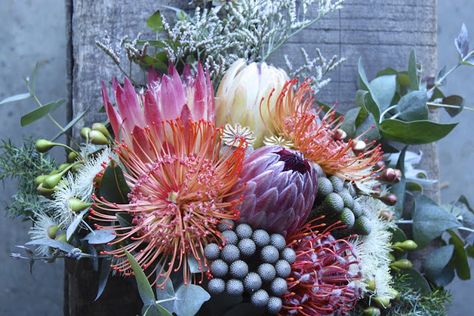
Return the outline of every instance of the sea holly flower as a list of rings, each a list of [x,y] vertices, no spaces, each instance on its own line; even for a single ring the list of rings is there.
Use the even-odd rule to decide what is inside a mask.
[[[213,87],[208,73],[198,63],[196,75],[192,75],[187,65],[181,77],[172,64],[169,68],[168,75],[158,76],[157,72],[150,72],[148,77],[149,81],[147,87],[143,93],[137,93],[129,79],[125,78],[123,87],[115,80],[113,80],[113,87],[117,108],[113,107],[108,95],[104,84],[102,84],[102,93],[105,108],[116,138],[120,141],[124,140],[131,145],[130,134],[135,133],[140,133],[145,127],[158,128],[160,122],[180,118],[184,121],[189,119],[196,121],[201,119],[211,122],[215,121]]]
[[[132,271],[124,250],[134,254],[137,261],[144,270],[150,268],[150,275],[156,272],[164,283],[173,271],[182,269],[185,282],[190,282],[190,269],[187,261],[195,259],[202,270],[207,266],[203,253],[206,244],[213,242],[222,244],[222,237],[216,226],[224,219],[236,219],[239,215],[236,207],[240,202],[239,187],[235,187],[242,168],[245,150],[242,146],[225,151],[221,150],[221,131],[208,122],[183,122],[179,120],[161,122],[156,135],[150,128],[145,128],[143,137],[153,149],[147,155],[143,155],[124,143],[116,146],[116,152],[125,169],[124,174],[131,189],[128,204],[118,204],[98,198],[92,216],[97,222],[97,229],[112,229],[116,235],[116,239],[110,243],[115,249],[107,252],[120,259],[113,265],[114,269],[128,274]],[[123,227],[117,224],[118,214],[129,214],[132,218],[130,227]],[[224,199],[231,195],[236,197],[233,199]]]
[[[227,124],[234,124],[239,123],[241,126],[250,128],[255,134],[256,139],[253,146],[258,147],[262,145],[264,137],[272,133],[271,127],[264,123],[268,121],[269,115],[269,111],[273,111],[277,100],[277,95],[270,95],[271,91],[275,90],[279,92],[289,78],[284,70],[262,63],[252,63],[248,64],[245,60],[239,59],[228,69],[219,85],[216,95],[216,118],[217,126],[223,126]],[[263,100],[269,107],[260,109],[260,104]]]
[[[304,154],[305,158],[319,165],[327,175],[335,175],[346,180],[355,181],[363,180],[372,176],[377,172],[376,165],[382,158],[382,148],[374,143],[364,144],[363,150],[358,150],[363,141],[359,139],[340,140],[338,131],[343,119],[331,110],[321,117],[322,108],[314,108],[314,99],[310,83],[306,81],[296,88],[297,80],[286,81],[285,86],[279,94],[275,105],[271,102],[263,102],[261,106],[262,111],[270,113],[266,126],[272,126],[275,136],[285,139],[295,149]],[[271,138],[267,138],[266,143],[271,143]],[[271,95],[279,92],[274,91]],[[262,116],[263,121],[267,119]]]
[[[331,234],[338,224],[327,227],[323,224],[314,224],[317,220],[301,228],[298,232],[288,237],[288,246],[296,252],[296,258],[291,267],[291,275],[287,278],[288,286],[288,292],[283,298],[283,307],[287,315],[344,315],[354,308],[361,293],[358,283],[360,276],[358,259],[355,254],[353,243],[348,239],[335,239]]]
[[[256,228],[261,228],[273,232],[286,234],[293,232],[301,226],[309,215],[315,199],[317,188],[317,174],[306,159],[300,153],[277,146],[264,146],[250,153],[245,159],[242,173],[235,189],[245,187],[243,194],[243,203],[239,206],[240,214],[240,221],[247,223]]]

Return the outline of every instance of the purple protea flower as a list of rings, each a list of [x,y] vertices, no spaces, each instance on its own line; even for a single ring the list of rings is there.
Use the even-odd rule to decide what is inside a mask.
[[[309,215],[315,199],[317,190],[317,174],[306,159],[304,159],[301,153],[277,146],[264,146],[252,152],[246,157],[240,179],[236,186],[240,187],[244,186],[243,195],[243,201],[239,208],[240,212],[240,220],[257,228],[262,228],[274,232],[286,234],[296,231],[305,221]]]

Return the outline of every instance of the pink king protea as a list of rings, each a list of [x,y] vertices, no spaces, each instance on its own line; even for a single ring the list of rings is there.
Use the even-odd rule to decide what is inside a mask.
[[[180,78],[176,69],[171,65],[167,74],[160,77],[153,71],[149,72],[148,79],[149,83],[143,94],[137,93],[129,80],[125,78],[123,88],[117,81],[113,80],[114,94],[118,109],[114,108],[110,101],[104,84],[102,84],[102,92],[105,108],[117,141],[124,141],[130,145],[133,139],[130,135],[142,132],[145,127],[156,129],[160,127],[160,122],[180,118],[184,122],[190,120],[194,121],[203,120],[215,123],[215,112],[213,88],[208,72],[203,70],[202,66],[198,64],[196,76],[192,76],[188,65]]]
[[[240,206],[240,220],[257,228],[262,228],[274,232],[286,234],[294,232],[303,224],[309,215],[316,196],[317,186],[317,174],[308,162],[299,152],[294,151],[277,146],[264,146],[254,151],[245,159],[242,173],[236,188],[246,186],[243,195],[243,202]]]

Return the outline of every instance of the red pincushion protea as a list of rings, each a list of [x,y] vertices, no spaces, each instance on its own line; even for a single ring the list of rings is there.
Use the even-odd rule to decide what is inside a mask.
[[[202,66],[198,64],[196,75],[192,75],[187,65],[181,78],[174,66],[169,67],[168,75],[158,76],[154,71],[150,72],[148,78],[149,82],[147,88],[143,94],[138,94],[129,80],[125,78],[123,87],[113,80],[113,89],[118,109],[114,108],[110,101],[104,84],[102,84],[102,92],[104,105],[117,141],[125,141],[130,145],[131,140],[129,136],[138,129],[142,129],[146,127],[157,128],[160,122],[180,118],[184,121],[189,119],[196,121],[202,119],[214,123],[215,119],[215,111],[213,87],[208,72],[203,70]]]
[[[325,224],[314,225],[308,224],[299,232],[290,237],[289,245],[296,253],[296,260],[292,265],[292,272],[287,279],[288,285],[288,292],[283,298],[283,309],[280,315],[302,315],[306,316],[329,315],[344,315],[354,308],[361,293],[356,281],[360,280],[360,273],[357,259],[354,253],[354,245],[347,239],[336,240],[329,232],[337,227],[331,225],[321,232],[317,230],[322,228]]]
[[[130,273],[130,265],[126,259],[124,250],[131,252],[143,269],[151,268],[150,274],[155,272],[162,277],[163,284],[173,271],[183,269],[185,283],[190,281],[188,262],[189,257],[195,258],[201,268],[206,265],[203,254],[204,248],[209,242],[222,243],[221,236],[216,227],[222,219],[235,219],[239,216],[235,206],[240,203],[239,194],[236,199],[223,201],[226,196],[235,193],[232,189],[239,177],[243,162],[245,149],[240,147],[220,154],[220,130],[215,128],[213,124],[204,121],[183,123],[178,120],[161,123],[160,134],[156,135],[148,128],[144,128],[143,139],[137,140],[136,134],[133,140],[150,147],[146,155],[137,152],[124,143],[117,145],[116,152],[126,169],[124,173],[131,190],[128,204],[118,204],[97,198],[91,217],[100,223],[98,229],[106,229],[115,231],[116,239],[109,244],[118,248],[107,252],[120,259],[112,267],[126,274]],[[133,220],[130,228],[117,225],[117,214],[130,214]]]
[[[298,80],[294,79],[287,82],[278,98],[275,110],[271,112],[270,123],[275,130],[277,135],[292,144],[292,147],[304,154],[305,158],[317,163],[327,174],[334,175],[353,181],[366,179],[375,173],[375,166],[382,158],[383,153],[380,146],[375,146],[375,142],[368,145],[371,149],[356,154],[353,150],[354,145],[357,140],[353,139],[347,141],[336,139],[335,132],[341,125],[343,118],[337,117],[335,112],[331,110],[320,120],[319,116],[321,109],[313,109],[314,101],[310,82],[306,81],[294,91]],[[261,104],[268,107],[271,105]]]

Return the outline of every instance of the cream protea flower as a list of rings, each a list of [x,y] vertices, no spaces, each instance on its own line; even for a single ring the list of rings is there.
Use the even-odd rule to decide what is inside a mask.
[[[110,102],[104,83],[102,87],[102,92],[105,108],[117,141],[125,141],[128,145],[132,145],[131,134],[136,133],[142,133],[145,127],[156,128],[160,122],[180,118],[184,121],[190,119],[196,121],[202,119],[207,121],[214,122],[214,97],[212,84],[208,72],[204,70],[199,63],[196,75],[192,76],[188,66],[185,69],[184,73],[181,78],[174,66],[170,66],[168,75],[164,75],[160,78],[156,73],[150,73],[148,86],[143,94],[138,94],[129,80],[125,78],[123,87],[114,79],[113,88],[118,109],[114,108]]]
[[[392,280],[389,266],[391,262],[389,255],[392,250],[390,246],[391,234],[390,229],[396,226],[395,224],[380,217],[381,212],[387,210],[388,206],[379,200],[366,196],[362,196],[357,200],[360,204],[364,212],[370,222],[371,232],[365,236],[359,236],[356,245],[356,252],[359,258],[361,265],[362,283],[364,288],[369,282],[375,284],[375,295],[382,297],[391,297],[393,293],[391,286]]]
[[[370,149],[358,152],[354,149],[359,140],[355,139],[343,140],[337,138],[335,133],[342,122],[343,117],[336,117],[335,112],[330,111],[320,118],[321,109],[315,109],[311,86],[309,81],[305,81],[302,85],[295,90],[297,80],[289,80],[285,85],[277,100],[276,105],[272,102],[261,103],[262,112],[270,113],[269,121],[265,125],[273,127],[275,136],[284,138],[293,145],[293,148],[303,153],[306,158],[320,165],[326,174],[333,175],[352,181],[362,180],[371,177],[376,171],[375,164],[383,158],[381,148],[373,143],[369,144]],[[262,115],[262,119],[267,120]]]
[[[220,156],[221,147],[220,130],[215,128],[213,124],[203,121],[195,122],[176,120],[162,123],[157,136],[149,127],[144,129],[144,139],[137,139],[135,134],[133,141],[138,142],[143,146],[152,146],[145,158],[125,144],[119,144],[116,150],[120,160],[125,167],[124,173],[131,190],[128,204],[118,204],[98,199],[91,217],[99,223],[98,229],[109,229],[114,231],[117,237],[109,244],[120,246],[108,252],[119,259],[113,268],[126,274],[131,273],[130,265],[125,258],[124,250],[131,252],[143,269],[151,268],[150,273],[158,272],[164,283],[172,272],[182,268],[185,282],[190,282],[188,260],[194,258],[203,269],[206,265],[203,254],[204,248],[210,242],[222,243],[221,234],[217,229],[217,225],[221,220],[238,218],[238,211],[236,207],[240,202],[240,197],[224,201],[224,198],[234,193],[232,189],[239,176],[245,152],[243,146],[228,150]],[[132,225],[128,227],[117,226],[117,214],[128,214],[132,216]]]
[[[32,241],[33,240],[54,239],[57,232],[59,228],[59,224],[56,220],[44,213],[36,213],[33,225],[30,229],[28,233]],[[39,256],[43,256],[45,257],[50,255],[50,248],[45,245],[38,245],[36,248],[36,252]]]
[[[216,95],[216,116],[217,126],[221,126],[238,123],[245,127],[249,127],[255,133],[256,139],[254,144],[256,148],[262,145],[264,137],[271,134],[273,128],[265,124],[269,115],[268,110],[272,111],[276,103],[277,97],[279,92],[283,87],[288,78],[287,74],[281,69],[262,63],[252,63],[247,65],[245,60],[239,59],[227,70],[218,88]],[[263,100],[269,107],[260,112],[260,104]],[[270,93],[276,89],[275,95],[271,96]]]

